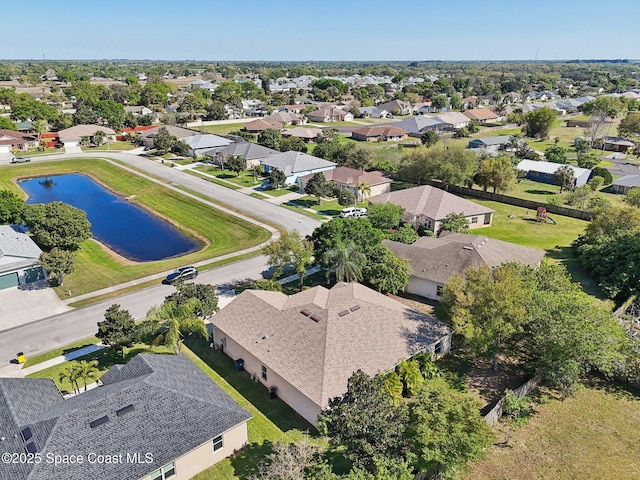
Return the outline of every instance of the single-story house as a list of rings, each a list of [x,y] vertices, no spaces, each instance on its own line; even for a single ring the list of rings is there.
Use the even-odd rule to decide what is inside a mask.
[[[367,106],[365,107],[358,107],[359,113],[365,118],[386,118],[391,114],[387,110],[374,106]]]
[[[0,146],[4,146],[8,147],[8,150],[12,150],[27,151],[29,147],[36,147],[39,145],[37,136],[23,133],[17,131],[5,129],[0,129]]]
[[[349,189],[354,195],[359,202],[364,200],[362,192],[359,189],[359,185],[366,184],[370,187],[370,192],[367,196],[376,196],[390,191],[391,180],[383,176],[381,172],[377,171],[368,172],[349,167],[342,166],[322,172],[326,179],[333,182],[340,189]],[[308,181],[313,177],[313,173],[300,178],[300,190],[304,191]]]
[[[508,135],[502,135],[500,136],[478,138],[470,140],[468,144],[468,148],[473,148],[498,149],[504,149],[509,143],[514,136]]]
[[[314,122],[323,122],[327,123],[329,122],[352,121],[354,118],[353,114],[347,111],[341,109],[337,107],[322,107],[314,111],[307,114],[308,120]]]
[[[516,168],[526,172],[526,178],[538,182],[550,184],[554,184],[555,180],[554,175],[557,170],[564,165],[556,163],[543,161],[527,160],[520,160]],[[570,167],[574,173],[575,181],[574,186],[580,186],[586,184],[589,179],[591,172],[591,170],[570,165],[565,165]]]
[[[284,126],[289,125],[300,125],[304,123],[303,118],[299,115],[295,113],[291,113],[286,111],[278,111],[280,112],[275,112],[268,116],[264,118],[265,121],[272,122],[276,122],[280,123]]]
[[[145,147],[154,148],[154,140],[160,129],[165,128],[169,134],[175,136],[179,140],[183,140],[191,136],[200,135],[202,134],[197,131],[173,125],[161,125],[138,133],[140,139]]]
[[[604,148],[605,150],[625,153],[629,149],[634,149],[637,145],[633,142],[624,138],[618,137],[609,136],[605,136],[597,139],[595,143],[600,148]]]
[[[206,151],[216,147],[228,146],[233,143],[233,141],[213,134],[199,134],[187,137],[182,140],[189,148],[189,156],[199,156],[205,154]]]
[[[627,192],[633,188],[640,188],[640,175],[634,174],[626,175],[617,179],[613,181],[610,188],[613,193],[624,194],[629,193]]]
[[[318,136],[322,134],[322,129],[316,128],[299,127],[295,127],[290,129],[286,129],[282,131],[282,136],[289,137],[295,137],[300,138],[306,142],[311,142],[316,140]]]
[[[283,126],[282,122],[277,121],[273,120],[262,119],[258,119],[246,123],[244,127],[245,131],[252,133],[260,133],[265,130],[269,129],[282,130]]]
[[[418,115],[422,115],[430,113],[432,113],[434,110],[431,99],[426,101],[420,102],[413,104],[412,109],[413,113]]]
[[[45,279],[46,275],[44,270],[39,263],[39,259],[42,252],[31,238],[16,226],[10,225],[0,225],[0,290],[12,287],[29,284],[36,281]]]
[[[114,365],[100,380],[101,386],[66,399],[61,394],[52,379],[0,378],[0,424],[2,428],[2,452],[39,454],[43,462],[4,463],[0,465],[0,478],[17,480],[80,479],[120,480],[125,479],[164,479],[187,480],[247,445],[247,421],[252,417],[190,360],[184,355],[139,354],[125,365]],[[57,464],[45,458],[64,455],[82,462],[68,460]]]
[[[291,105],[284,105],[278,108],[278,111],[287,111],[285,112],[300,114],[304,109],[309,107],[309,105],[301,104],[293,104]]]
[[[257,381],[274,390],[277,395],[310,423],[316,425],[319,412],[328,405],[329,399],[345,394],[349,377],[359,369],[369,375],[391,370],[402,360],[422,352],[432,352],[439,355],[449,353],[452,331],[449,326],[431,317],[413,310],[399,302],[357,283],[344,283],[340,282],[329,290],[320,286],[289,296],[279,292],[245,290],[212,318],[215,344],[236,361],[242,360],[245,370]]]
[[[96,132],[100,130],[104,132],[108,141],[115,141],[116,132],[112,129],[104,126],[94,125],[78,125],[58,131],[59,140],[63,143],[65,148],[74,147],[79,147],[84,138],[90,138],[94,136]]]
[[[479,108],[477,109],[468,110],[462,113],[471,120],[476,120],[481,123],[491,123],[499,121],[501,117],[493,111],[487,108]]]
[[[259,164],[261,159],[277,154],[281,152],[250,142],[241,142],[232,144],[225,146],[218,147],[202,152],[212,158],[213,162],[220,166],[225,163],[232,156],[239,156],[245,160],[247,169]]]
[[[353,130],[351,136],[354,139],[364,141],[398,141],[406,138],[408,133],[407,131],[392,125],[377,125],[375,126],[364,126]]]
[[[138,116],[151,115],[154,113],[152,110],[145,106],[141,105],[138,105],[134,106],[124,106],[125,112],[130,113],[135,116]]]
[[[381,104],[377,105],[378,108],[385,110],[389,112],[394,115],[411,115],[413,111],[411,103],[406,101],[398,100],[397,99]]]
[[[475,108],[476,108],[479,103],[479,100],[477,96],[468,96],[470,97],[466,97],[462,98],[462,107],[466,109]]]
[[[433,118],[444,124],[444,129],[449,130],[454,130],[466,127],[469,125],[470,120],[467,116],[462,113],[458,112],[446,112],[439,115]]]
[[[544,251],[478,235],[444,232],[438,237],[422,237],[412,245],[383,239],[383,244],[389,248],[400,258],[408,258],[411,268],[410,279],[405,291],[409,293],[435,300],[441,300],[443,286],[451,276],[457,273],[462,275],[470,267],[478,268],[483,265],[493,269],[503,263],[515,261],[534,267],[539,265],[546,252]]]
[[[491,226],[494,210],[467,200],[435,187],[429,186],[419,186],[384,194],[369,198],[369,203],[375,204],[388,203],[400,206],[404,209],[403,221],[408,222],[417,227],[421,226],[434,232],[438,231],[442,221],[451,213],[463,213],[468,220],[470,229]]]
[[[285,184],[290,185],[298,183],[299,177],[319,172],[330,170],[335,168],[338,164],[301,152],[289,151],[267,157],[260,160],[264,168],[265,173],[269,173],[271,170],[276,169],[281,171],[285,174],[286,178]]]
[[[426,131],[433,131],[437,133],[442,133],[447,125],[436,117],[432,117],[419,115],[417,116],[409,117],[397,122],[392,123],[391,125],[404,130],[408,131],[410,136],[415,137],[421,137]]]

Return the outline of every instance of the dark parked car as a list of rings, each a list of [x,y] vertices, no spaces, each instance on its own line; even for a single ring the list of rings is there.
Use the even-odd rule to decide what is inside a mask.
[[[13,157],[11,161],[11,163],[26,163],[31,161],[31,158],[29,157],[19,156],[21,157]]]
[[[177,269],[172,273],[167,276],[165,280],[167,284],[172,284],[181,281],[195,279],[198,275],[197,269],[193,266],[185,266]]]

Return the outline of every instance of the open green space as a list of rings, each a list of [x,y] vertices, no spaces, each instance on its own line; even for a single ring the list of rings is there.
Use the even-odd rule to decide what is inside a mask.
[[[223,179],[237,184],[244,187],[253,187],[258,185],[262,182],[262,178],[258,177],[256,181],[254,176],[251,170],[244,170],[238,175],[234,172],[228,169],[224,170],[216,166],[197,166],[195,170],[209,174],[221,179]]]
[[[89,152],[98,151],[123,151],[132,149],[137,148],[137,145],[130,142],[124,141],[117,141],[107,144],[103,144],[99,146],[83,146],[81,150]]]
[[[549,199],[554,196],[560,194],[560,187],[556,185],[552,185],[524,179],[514,185],[512,189],[505,194],[510,196],[539,202],[543,205],[549,202]],[[614,205],[623,205],[623,201],[624,195],[616,194],[608,192],[608,187],[604,187],[598,194],[610,201]],[[563,196],[567,194],[563,192]],[[570,208],[570,206],[564,205]],[[480,188],[476,186],[475,188]]]
[[[237,131],[243,129],[245,124],[252,119],[247,119],[246,121],[235,123],[222,124],[201,126],[193,127],[193,129],[200,131],[203,133],[208,133],[220,135],[225,135],[233,131]]]
[[[298,185],[292,185],[285,188],[271,189],[266,189],[261,192],[265,194],[273,197],[277,197],[289,194],[289,193],[296,192],[300,189]]]
[[[0,169],[0,188],[5,188],[24,195],[15,182],[16,178],[76,172],[88,174],[112,190],[167,219],[183,231],[205,240],[206,244],[201,250],[181,257],[146,263],[134,263],[118,259],[97,242],[90,240],[84,242],[76,253],[77,257],[75,271],[67,276],[62,287],[55,287],[60,298],[68,298],[69,291],[75,296],[149,275],[172,269],[185,264],[193,263],[254,246],[268,240],[270,233],[259,226],[245,222],[233,216],[124,170],[108,162],[95,159],[79,159],[14,166]]]
[[[636,392],[631,392],[619,387],[592,385],[580,390],[575,396],[563,400],[553,399],[538,407],[536,413],[525,425],[518,428],[502,427],[498,435],[498,442],[508,439],[508,445],[494,445],[488,451],[485,459],[471,465],[463,477],[468,480],[492,480],[515,479],[521,480],[548,479],[560,480],[615,479],[640,479],[640,464],[637,460],[640,455],[640,402]]]
[[[223,180],[221,180],[216,177],[211,177],[203,174],[193,169],[185,169],[184,172],[191,175],[208,180],[210,182],[233,190],[237,190],[241,188],[240,186]]]

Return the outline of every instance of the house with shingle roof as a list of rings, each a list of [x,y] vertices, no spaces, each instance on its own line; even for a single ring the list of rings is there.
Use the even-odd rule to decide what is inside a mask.
[[[445,130],[446,124],[436,117],[432,117],[421,115],[410,117],[404,119],[399,122],[396,122],[389,124],[402,129],[408,131],[410,136],[419,137],[427,131],[432,131],[439,133]]]
[[[487,266],[492,269],[504,263],[511,262],[518,262],[534,267],[539,265],[546,252],[544,251],[482,236],[467,234],[444,232],[438,237],[422,237],[412,245],[383,239],[383,244],[389,248],[400,258],[407,258],[411,268],[410,279],[405,291],[409,293],[435,300],[441,300],[443,287],[450,277],[456,274],[464,274],[467,269]]]
[[[481,123],[492,123],[498,121],[501,117],[493,111],[487,108],[478,108],[463,112],[463,115],[469,118],[469,120],[476,120]]]
[[[316,140],[318,136],[322,134],[322,129],[309,127],[293,127],[295,128],[287,129],[282,131],[282,136],[295,137],[300,138],[306,142],[311,142]]]
[[[260,162],[264,169],[265,173],[269,173],[274,169],[280,170],[285,174],[286,178],[285,184],[290,185],[298,183],[300,177],[318,172],[330,170],[335,168],[337,164],[305,153],[293,151],[288,151],[261,159]]]
[[[305,122],[303,122],[303,117],[297,114],[286,111],[278,111],[264,118],[265,121],[271,121],[280,123],[284,126],[289,125],[300,125]]]
[[[37,136],[7,129],[0,129],[0,147],[7,147],[6,151],[14,150],[27,151],[29,147],[36,147],[39,145]]]
[[[444,124],[444,128],[447,130],[454,130],[466,127],[469,125],[470,120],[467,116],[462,113],[458,112],[446,112],[439,115],[433,118]]]
[[[316,425],[318,413],[327,406],[330,399],[345,394],[349,377],[359,369],[369,375],[392,370],[399,361],[422,352],[432,352],[438,355],[449,353],[452,332],[450,327],[434,318],[411,309],[403,304],[360,284],[340,282],[330,289],[318,286],[290,296],[278,292],[245,290],[213,317],[214,342],[235,360],[243,359],[244,368],[258,382],[275,389],[276,395],[312,424]]]
[[[139,138],[145,147],[153,148],[155,138],[160,130],[162,128],[166,129],[169,134],[175,136],[179,140],[183,140],[191,136],[200,135],[201,133],[197,131],[173,125],[161,125],[138,133]]]
[[[251,133],[260,133],[265,130],[269,129],[282,130],[283,126],[282,122],[265,118],[266,119],[258,119],[248,122],[244,126],[244,131]]]
[[[340,190],[347,189],[351,191],[359,202],[364,201],[363,194],[359,189],[360,184],[367,184],[370,189],[369,196],[374,196],[389,192],[392,180],[384,176],[378,171],[364,171],[349,167],[341,166],[333,169],[321,172],[327,181],[333,182]],[[310,174],[300,177],[300,190],[303,191],[308,183],[315,174]]]
[[[344,121],[352,121],[354,118],[353,114],[347,111],[341,109],[335,106],[325,106],[307,114],[308,121],[326,123]]]
[[[410,223],[417,227],[421,226],[434,232],[438,232],[441,222],[451,213],[463,213],[468,220],[470,229],[491,226],[494,210],[452,194],[436,187],[428,186],[419,186],[411,188],[388,193],[369,198],[369,203],[375,204],[388,203],[400,206],[404,209],[403,221]]]
[[[199,156],[203,154],[208,150],[217,147],[227,146],[233,143],[232,140],[212,134],[199,134],[187,137],[182,140],[189,148],[189,156]]]
[[[61,130],[58,132],[59,140],[63,143],[65,148],[74,147],[78,147],[83,139],[93,137],[97,131],[103,131],[105,134],[108,141],[114,141],[116,132],[112,129],[104,126],[84,124],[82,125],[76,125],[66,129]]]
[[[247,169],[251,168],[259,164],[261,159],[277,154],[281,152],[250,142],[240,142],[224,146],[217,147],[203,152],[203,154],[209,156],[215,164],[222,166],[232,156],[239,156],[245,160]]]
[[[620,177],[613,181],[610,188],[613,193],[624,194],[629,193],[627,192],[633,188],[640,188],[640,175],[636,174],[631,174]]]
[[[398,127],[390,125],[376,125],[374,126],[366,126],[355,129],[352,132],[352,138],[364,141],[398,141],[407,137],[408,132]]]
[[[544,161],[540,161],[524,159],[519,162],[516,169],[526,172],[526,178],[537,182],[551,184],[555,184],[555,174],[557,170],[564,166],[568,166],[574,173],[574,186],[580,186],[586,184],[591,174],[591,170],[570,165]]]
[[[142,478],[186,480],[244,447],[247,442],[247,421],[252,417],[190,360],[184,355],[139,354],[125,365],[114,366],[101,379],[102,386],[66,399],[62,396],[52,379],[0,378],[0,430],[2,434],[1,453],[37,453],[44,461],[31,463],[0,463],[0,478],[18,480],[68,479],[134,480]],[[44,460],[50,455],[76,455],[83,463],[62,462],[57,465]],[[101,462],[97,455],[104,455]]]
[[[478,138],[470,140],[468,144],[468,148],[477,148],[500,149],[504,149],[510,142],[513,137],[512,135],[499,135],[501,136],[486,137]]]
[[[376,106],[380,109],[386,110],[394,115],[410,115],[413,113],[413,109],[411,103],[409,102],[395,99],[378,105]]]
[[[31,238],[16,226],[10,225],[0,225],[0,290],[7,288],[28,284],[45,278],[45,272],[39,263],[39,259],[42,252],[40,248],[35,244]]]

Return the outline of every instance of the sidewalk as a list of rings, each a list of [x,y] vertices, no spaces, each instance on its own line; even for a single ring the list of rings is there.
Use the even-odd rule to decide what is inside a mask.
[[[99,343],[93,345],[89,345],[60,356],[51,359],[26,368],[22,368],[22,365],[17,363],[12,363],[0,368],[0,377],[20,378],[62,363],[73,360],[80,357],[100,350],[107,347]]]

